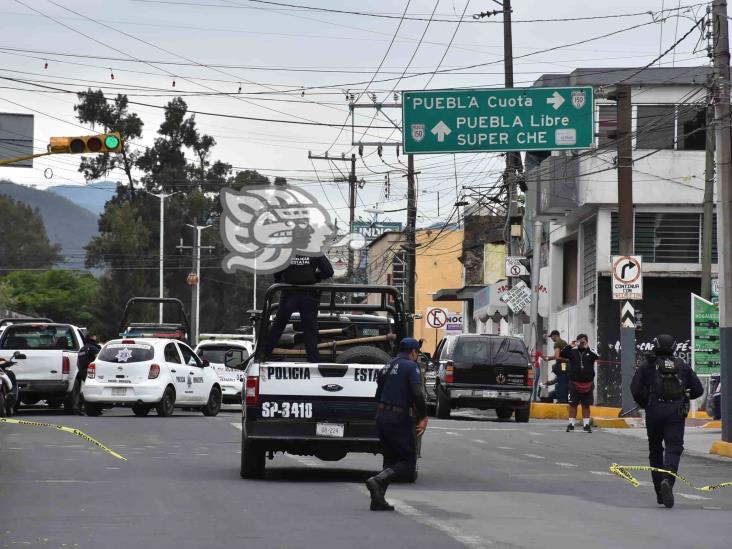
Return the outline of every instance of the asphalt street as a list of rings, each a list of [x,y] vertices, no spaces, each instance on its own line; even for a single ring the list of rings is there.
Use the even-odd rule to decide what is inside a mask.
[[[18,418],[62,424],[78,428],[128,458],[123,462],[72,435],[47,428],[0,424],[0,547],[159,548],[239,547],[254,548],[334,548],[582,547],[731,547],[732,488],[702,493],[678,484],[675,509],[668,510],[656,504],[648,472],[636,475],[644,484],[637,489],[607,471],[611,463],[646,465],[647,452],[644,439],[604,431],[564,433],[564,422],[544,421],[518,424],[461,412],[450,420],[432,420],[424,440],[419,479],[414,485],[393,485],[386,496],[397,506],[397,513],[370,513],[364,481],[379,468],[380,457],[356,454],[332,464],[314,458],[278,455],[268,463],[266,480],[246,481],[239,478],[240,414],[230,410],[210,419],[198,413],[177,411],[173,417],[134,417],[128,409],[115,409],[98,418],[66,416],[40,408],[21,412]],[[685,455],[681,472],[698,486],[732,480],[732,462]]]

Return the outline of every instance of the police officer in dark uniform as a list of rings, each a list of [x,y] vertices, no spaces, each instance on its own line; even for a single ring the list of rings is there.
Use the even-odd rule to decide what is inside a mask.
[[[75,379],[72,395],[76,395],[73,404],[73,412],[79,415],[83,415],[82,409],[81,386],[87,377],[88,366],[93,362],[101,349],[98,343],[95,335],[91,334],[86,336],[84,344],[80,349],[78,353],[77,366],[77,373]]]
[[[276,345],[292,314],[297,311],[299,312],[307,358],[308,362],[315,363],[319,361],[318,345],[318,329],[317,314],[320,293],[316,290],[299,289],[281,292],[279,304],[276,314],[263,348],[264,356],[269,356]],[[333,276],[334,272],[331,264],[325,255],[314,257],[295,255],[287,268],[274,275],[275,282],[302,285],[311,285]]]
[[[646,412],[646,426],[649,445],[649,466],[677,473],[683,448],[685,419],[689,411],[690,400],[697,398],[703,394],[703,386],[693,370],[682,359],[674,357],[675,343],[673,336],[664,334],[656,337],[654,341],[654,354],[646,359],[637,369],[631,384],[631,391],[634,399]],[[652,477],[658,503],[670,509],[674,504],[673,486],[675,478],[670,475],[654,471]]]
[[[376,397],[377,403],[377,426],[384,456],[386,467],[383,471],[367,480],[366,485],[371,495],[370,510],[375,511],[390,511],[395,509],[384,499],[388,485],[395,480],[407,480],[414,477],[417,457],[416,450],[415,429],[412,413],[415,412],[418,420],[416,433],[419,437],[426,430],[428,421],[425,401],[417,359],[421,343],[412,338],[403,338],[400,343],[398,356],[385,366],[378,376]]]

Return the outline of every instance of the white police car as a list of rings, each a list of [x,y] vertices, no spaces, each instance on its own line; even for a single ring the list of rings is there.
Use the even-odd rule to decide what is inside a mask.
[[[244,363],[253,352],[253,336],[236,334],[200,334],[201,341],[194,351],[203,360],[208,360],[211,366],[216,372],[220,380],[224,404],[241,404],[242,387],[245,376],[244,369]]]
[[[219,414],[222,402],[222,391],[220,381],[216,372],[206,361],[199,358],[188,345],[179,341],[160,338],[126,338],[111,341],[104,345],[94,362],[89,365],[87,377],[83,390],[85,411],[88,416],[99,416],[103,409],[116,406],[131,406],[135,416],[146,416],[153,407],[160,416],[171,416],[175,407],[198,407],[207,417]]]

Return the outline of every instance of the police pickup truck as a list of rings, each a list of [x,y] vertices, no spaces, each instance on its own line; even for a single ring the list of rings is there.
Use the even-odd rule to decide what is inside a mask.
[[[299,317],[294,316],[270,357],[261,357],[269,326],[276,313],[280,293],[296,287],[286,284],[275,284],[266,291],[262,313],[254,320],[258,322],[256,350],[246,369],[242,422],[241,473],[242,478],[260,478],[264,476],[267,456],[271,459],[276,451],[297,455],[313,455],[325,461],[338,461],[350,452],[381,453],[375,421],[376,402],[374,398],[377,374],[392,357],[399,342],[406,334],[406,320],[400,295],[395,288],[388,286],[321,284],[307,287],[321,291],[318,321],[320,359],[317,364],[306,362]]]
[[[73,325],[41,321],[30,322],[14,320],[15,323],[6,326],[0,337],[0,358],[10,359],[16,351],[20,351],[26,358],[18,361],[13,368],[19,387],[21,402],[27,405],[32,405],[44,399],[52,407],[63,406],[66,413],[72,412],[79,398],[79,388],[74,383],[77,371],[78,352],[84,344],[84,339],[81,329]]]

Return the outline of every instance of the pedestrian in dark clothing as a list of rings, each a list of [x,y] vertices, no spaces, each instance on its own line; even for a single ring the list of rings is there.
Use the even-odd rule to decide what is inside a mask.
[[[72,392],[73,398],[73,409],[75,414],[83,415],[82,410],[83,399],[82,398],[82,385],[85,381],[87,377],[88,366],[93,362],[101,349],[97,342],[96,336],[92,334],[85,336],[84,344],[80,349],[78,353],[77,364],[77,371]]]
[[[398,356],[385,366],[378,376],[376,393],[377,409],[377,427],[386,465],[383,471],[367,480],[366,485],[371,495],[371,511],[395,510],[385,499],[385,494],[389,484],[395,480],[408,480],[414,477],[417,457],[413,414],[417,419],[416,434],[420,437],[424,432],[428,423],[425,398],[423,393],[419,367],[416,361],[421,344],[413,338],[404,338],[400,343]]]
[[[271,354],[291,317],[294,312],[299,312],[305,348],[308,362],[315,363],[319,361],[318,342],[318,326],[317,315],[320,296],[318,290],[306,289],[282,291],[276,314],[263,348],[265,358]],[[274,275],[275,282],[309,286],[333,276],[333,268],[326,255],[315,257],[295,256],[288,267]]]
[[[577,408],[581,404],[583,421],[583,430],[588,433],[592,432],[590,424],[590,407],[594,402],[595,361],[600,357],[588,346],[588,338],[586,334],[579,334],[576,339],[576,346],[568,345],[560,352],[560,356],[568,360],[568,377],[569,381],[568,392],[568,407],[569,421],[566,432],[574,431]]]
[[[664,334],[656,337],[654,341],[654,356],[647,358],[637,369],[631,383],[631,391],[634,399],[646,412],[646,425],[649,447],[649,462],[652,467],[677,473],[683,448],[685,421],[689,411],[690,401],[703,395],[703,386],[695,373],[686,362],[674,356],[675,342],[672,336]],[[652,478],[658,503],[670,509],[674,504],[673,487],[675,478],[669,474],[653,471]]]

